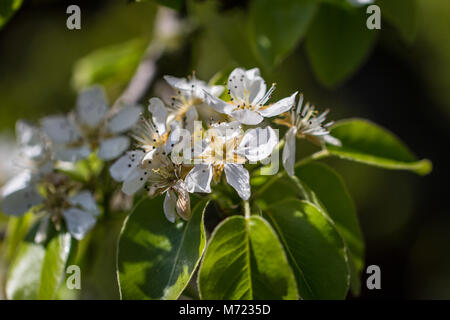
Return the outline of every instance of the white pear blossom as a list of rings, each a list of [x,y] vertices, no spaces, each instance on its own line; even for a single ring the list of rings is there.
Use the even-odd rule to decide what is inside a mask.
[[[18,164],[24,167],[22,171],[6,183],[1,192],[1,199],[2,211],[9,215],[20,216],[31,210],[37,213],[45,214],[44,220],[49,218],[59,225],[60,220],[64,218],[67,228],[74,238],[81,239],[95,224],[99,211],[91,193],[87,191],[77,192],[72,191],[73,187],[68,178],[54,170],[54,163],[46,136],[36,127],[20,120],[15,127],[21,156]]]
[[[205,81],[199,80],[193,75],[187,78],[179,78],[167,75],[163,77],[169,85],[175,90],[176,94],[171,99],[169,106],[171,110],[168,121],[178,121],[182,123],[184,122],[184,126],[187,130],[192,131],[193,121],[198,120],[201,115],[205,118],[214,117],[218,114],[206,104],[206,93],[207,93],[213,96],[220,96],[224,90],[224,86],[220,85],[208,85]]]
[[[92,194],[88,191],[81,191],[69,196],[66,189],[58,183],[62,180],[59,173],[50,173],[43,177],[35,176],[29,171],[24,171],[8,182],[2,190],[2,211],[6,214],[20,216],[31,210],[38,214],[41,213],[55,222],[58,227],[61,219],[64,218],[68,230],[75,239],[81,240],[85,235],[95,224],[99,211]],[[41,186],[47,191],[43,194],[38,191]],[[52,184],[55,180],[58,182],[56,186]]]
[[[190,198],[184,182],[185,177],[190,168],[180,164],[174,164],[162,149],[158,149],[153,155],[152,160],[143,160],[144,152],[135,151],[127,154],[128,159],[128,163],[122,166],[123,171],[119,170],[120,163],[116,164],[117,167],[113,170],[116,178],[120,178],[123,182],[122,191],[128,195],[132,195],[143,188],[152,196],[165,193],[164,208],[164,213],[169,221],[174,222],[177,215],[186,220],[190,217]]]
[[[188,192],[202,192],[207,193],[211,192],[210,184],[213,178],[217,182],[224,170],[227,183],[231,185],[238,193],[241,198],[245,200],[249,199],[250,195],[250,180],[248,171],[244,166],[247,160],[254,161],[259,161],[268,157],[278,142],[278,137],[271,127],[251,129],[244,136],[239,122],[215,124],[209,131],[203,142],[205,146],[195,157],[200,163],[196,164],[187,176],[185,181]]]
[[[21,171],[6,183],[2,190],[2,210],[5,214],[14,215],[22,215],[35,205],[42,203],[43,199],[41,195],[37,192],[37,183],[47,174],[53,170],[53,165],[45,137],[38,128],[23,121],[16,122],[16,134],[19,147],[19,157],[16,162],[17,166],[21,167]]]
[[[131,105],[126,105],[118,110],[109,109],[103,90],[98,85],[84,90],[78,96],[75,114],[50,116],[45,118],[41,121],[44,132],[47,134],[53,143],[53,147],[56,159],[64,161],[69,161],[74,162],[87,157],[96,149],[98,149],[98,156],[104,160],[113,160],[125,152],[129,147],[130,141],[128,137],[123,134],[134,126],[138,120],[142,110],[141,106]]]
[[[70,206],[62,211],[62,216],[64,217],[68,230],[75,239],[80,240],[84,238],[88,231],[89,231],[95,226],[97,218],[99,215],[99,210],[96,203],[94,198],[91,192],[87,191],[82,191],[72,196],[67,199],[67,201]]]
[[[332,122],[324,123],[329,110],[327,110],[320,114],[318,114],[314,107],[307,103],[303,106],[303,95],[300,95],[299,101],[296,109],[291,111],[284,119],[276,119],[275,122],[289,127],[289,128],[285,136],[285,145],[283,151],[282,158],[283,164],[288,174],[292,176],[294,175],[294,171],[296,147],[296,138],[305,138],[317,144],[322,144],[326,143],[338,146],[341,145],[340,141],[330,135],[330,131],[327,129],[334,123]]]
[[[19,149],[14,139],[10,134],[6,133],[0,133],[0,153],[2,156],[2,160],[0,163],[0,185],[3,185],[6,181],[15,176],[19,172],[18,168],[14,164],[14,160],[18,158],[19,154]]]
[[[274,84],[267,90],[265,81],[261,76],[258,68],[247,70],[236,67],[229,76],[227,85],[229,94],[231,99],[228,103],[206,92],[205,93],[207,103],[214,109],[219,112],[227,115],[246,125],[256,125],[262,122],[265,117],[273,117],[288,111],[294,105],[297,92],[290,96],[272,104],[266,105],[275,89]]]
[[[123,182],[131,175],[135,175],[137,166],[144,161],[151,164],[154,153],[161,152],[167,155],[177,142],[173,140],[175,136],[170,134],[173,127],[177,127],[177,122],[173,123],[172,128],[168,127],[168,113],[162,101],[158,98],[150,98],[148,110],[152,115],[152,119],[148,120],[143,117],[141,119],[132,135],[136,143],[136,150],[128,152],[117,160],[110,168],[110,174],[117,182]]]
[[[136,141],[136,150],[128,152],[114,163],[110,168],[110,174],[117,182],[123,182],[122,191],[128,195],[132,195],[144,188],[148,191],[151,196],[157,194],[166,193],[166,197],[164,203],[164,211],[168,220],[174,222],[176,216],[175,212],[182,218],[187,219],[190,215],[190,202],[188,193],[185,188],[183,179],[187,173],[185,166],[173,163],[168,156],[173,148],[179,141],[179,135],[175,134],[178,124],[177,120],[168,125],[168,113],[162,101],[157,98],[150,99],[148,109],[152,116],[151,120],[142,118],[139,125],[136,129],[132,136]]]

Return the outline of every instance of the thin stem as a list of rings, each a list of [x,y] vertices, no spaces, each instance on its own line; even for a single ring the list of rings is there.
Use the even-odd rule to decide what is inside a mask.
[[[285,144],[285,138],[283,137],[274,148],[274,149],[273,153],[275,150],[277,151],[281,150]],[[256,170],[260,169],[266,165],[260,163],[259,164],[254,167],[253,167],[250,169],[249,169],[251,173],[255,172]]]
[[[250,204],[248,200],[245,200],[244,203],[244,210],[245,218],[248,219],[250,218],[251,214],[250,208]]]
[[[294,168],[296,168],[307,163],[311,161],[320,159],[329,156],[329,154],[328,150],[324,149],[321,150],[309,156],[302,159],[295,164]]]

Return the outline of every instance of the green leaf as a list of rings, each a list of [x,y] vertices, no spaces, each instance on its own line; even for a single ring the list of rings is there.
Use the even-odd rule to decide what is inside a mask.
[[[67,175],[72,179],[81,182],[88,183],[91,179],[96,178],[100,175],[103,168],[104,168],[104,164],[103,160],[98,157],[96,153],[92,153],[89,157],[78,161],[75,163],[71,163],[57,164],[57,169],[61,172]]]
[[[432,163],[428,160],[418,160],[411,152],[395,135],[383,128],[369,121],[361,119],[351,119],[337,122],[331,130],[331,135],[337,138],[343,143],[341,147],[326,145],[327,150],[333,155],[346,159],[364,163],[388,169],[405,170],[409,170],[421,175],[426,175],[432,170]]]
[[[269,187],[266,182],[271,181],[271,176],[258,176],[251,180],[251,184],[255,199],[256,204],[264,211],[271,203],[277,202],[281,199],[289,197],[292,198],[300,198],[303,194],[301,189],[296,184],[293,180],[286,178],[281,177],[272,182]],[[260,188],[256,189],[255,180],[259,180],[264,181]]]
[[[10,267],[6,285],[6,294],[8,299],[20,300],[29,299],[36,300],[38,295],[40,278],[43,262],[45,255],[45,248],[43,245],[34,243],[34,237],[37,228],[34,228],[25,241],[21,244],[14,260]]]
[[[354,289],[357,289],[362,268],[364,264],[364,242],[358,219],[353,201],[342,178],[332,169],[324,164],[318,163],[309,163],[296,168],[295,172],[296,176],[312,190],[317,197],[313,203],[323,209],[333,221],[339,234],[340,234],[349,250],[349,256],[352,257],[350,263],[355,264],[349,269],[353,272],[351,279]]]
[[[9,270],[6,287],[6,291],[8,299],[16,299],[20,300],[27,299],[53,299],[64,275],[65,267],[69,254],[71,246],[71,238],[69,233],[65,232],[52,232],[52,236],[48,240],[43,243],[36,243],[34,240],[39,227],[40,223],[36,223],[20,246],[17,254]]]
[[[380,8],[382,17],[385,19],[395,27],[406,42],[411,43],[413,42],[416,35],[417,29],[417,4],[415,0],[380,0],[376,3]]]
[[[245,68],[250,68],[255,67],[255,56],[251,44],[249,30],[249,23],[247,15],[241,10],[236,9],[223,12],[219,12],[218,2],[214,1],[201,1],[203,2],[190,1],[188,4],[188,14],[192,20],[202,26],[205,33],[201,36],[219,40],[213,45],[209,44],[209,53],[212,49],[217,50],[225,50],[234,62]]]
[[[145,41],[142,39],[136,39],[99,49],[85,56],[79,60],[75,64],[71,81],[74,87],[78,90],[94,84],[101,84],[107,86],[111,84],[116,86],[125,84],[133,74],[145,50]]]
[[[40,284],[38,294],[38,299],[46,299],[44,300],[54,299],[56,293],[64,276],[66,264],[70,251],[72,239],[70,233],[66,232],[58,234],[51,239],[47,245],[41,272]]]
[[[349,274],[344,243],[333,225],[323,212],[311,203],[295,199],[286,199],[273,204],[263,213],[268,219],[277,231],[286,251],[297,280],[297,284],[301,299],[344,299],[347,293],[349,285]]]
[[[15,13],[21,6],[23,1],[21,0],[3,0],[1,1],[0,2],[0,28],[1,30],[4,26]]]
[[[316,0],[285,0],[277,1],[275,6],[273,0],[252,0],[249,11],[252,36],[251,40],[256,49],[256,51],[264,64],[269,67],[273,67],[289,54],[298,45],[305,33],[317,10],[318,5]]]
[[[32,213],[28,213],[20,217],[16,217],[12,216],[9,219],[7,229],[7,234],[5,240],[4,246],[5,250],[5,256],[8,261],[11,261],[14,257],[16,253],[18,247],[25,237],[32,223],[34,216]]]
[[[186,222],[182,221],[172,223],[167,220],[163,212],[163,195],[154,199],[142,202],[127,219],[120,237],[118,253],[118,271],[122,299],[177,299],[188,283],[204,251],[206,238],[203,222],[203,217],[207,202],[202,200],[193,208],[190,220]]]
[[[306,48],[310,63],[317,78],[324,85],[330,87],[335,86],[341,83],[351,76],[362,64],[367,56],[375,41],[377,32],[374,30],[367,30],[366,23],[367,16],[364,9],[354,9],[350,10],[327,4],[322,4],[311,25],[308,30],[306,38]]]
[[[265,299],[269,300],[288,299],[297,299],[298,295],[294,275],[289,265],[285,254],[276,234],[267,221],[255,215],[247,219],[241,216],[232,216],[224,221],[216,228],[210,240],[202,263],[200,268],[198,282],[201,299],[247,300],[252,299]]]

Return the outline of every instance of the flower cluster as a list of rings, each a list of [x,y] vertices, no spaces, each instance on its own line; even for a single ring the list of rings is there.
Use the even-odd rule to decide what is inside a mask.
[[[96,86],[82,91],[78,97],[77,101],[76,112],[68,115],[59,115],[47,117],[42,120],[42,129],[52,141],[53,149],[56,160],[69,161],[73,162],[88,157],[93,151],[98,149],[98,156],[104,160],[113,160],[119,156],[128,149],[130,142],[129,138],[122,134],[133,127],[142,111],[141,106],[130,105],[124,106],[118,110],[109,109],[103,91],[100,87]]]
[[[280,144],[277,132],[264,119],[277,117],[275,122],[289,127],[283,154],[283,162],[288,173],[292,175],[295,158],[295,138],[310,138],[317,143],[340,143],[331,136],[327,128],[331,123],[323,124],[327,112],[317,116],[314,108],[307,105],[302,109],[302,95],[296,111],[289,112],[294,105],[297,92],[274,103],[269,102],[275,86],[268,88],[257,67],[248,71],[237,67],[229,76],[225,95],[223,86],[210,86],[194,77],[188,79],[165,76],[165,79],[174,90],[175,94],[166,104],[158,98],[151,98],[148,109],[152,119],[142,118],[133,135],[136,142],[134,150],[128,152],[114,163],[110,169],[111,176],[118,182],[123,182],[122,191],[131,196],[143,188],[151,196],[165,194],[164,212],[168,220],[174,222],[177,216],[188,220],[190,213],[190,200],[189,193],[212,193],[212,187],[220,182],[223,172],[226,183],[233,187],[243,200],[248,200],[251,194],[250,185],[250,175],[245,165],[262,161],[270,157]]]
[[[83,184],[73,180],[59,169],[62,162],[75,162],[88,156],[95,151],[100,159],[111,160],[123,154],[129,148],[130,140],[125,134],[136,123],[142,110],[140,106],[124,106],[118,110],[109,109],[102,89],[96,86],[85,90],[80,93],[77,100],[76,112],[68,115],[56,115],[43,118],[39,127],[19,120],[16,125],[16,132],[20,153],[16,163],[20,168],[20,172],[5,184],[2,190],[2,211],[6,214],[20,216],[31,210],[42,217],[41,226],[46,226],[50,219],[59,230],[63,219],[67,229],[75,239],[82,239],[85,235],[95,224],[100,211],[96,203],[93,190],[86,190]]]
[[[251,197],[250,176],[247,164],[266,163],[268,159],[278,161],[278,149],[284,144],[282,160],[288,175],[294,175],[296,138],[305,138],[317,144],[329,143],[339,145],[339,141],[331,136],[327,128],[332,123],[324,123],[327,111],[318,115],[314,107],[307,104],[303,107],[303,95],[299,98],[298,107],[294,108],[297,92],[274,103],[269,102],[276,86],[267,87],[257,68],[249,70],[237,68],[230,74],[226,86],[208,84],[191,76],[186,79],[169,76],[163,77],[173,89],[174,94],[168,102],[155,97],[149,100],[148,113],[137,105],[123,105],[117,108],[109,108],[103,90],[96,85],[79,93],[75,111],[67,115],[58,115],[42,118],[39,128],[19,120],[16,130],[22,163],[22,171],[7,183],[2,190],[2,207],[4,214],[21,215],[31,210],[44,216],[44,221],[52,221],[58,229],[63,221],[74,238],[81,239],[95,224],[100,211],[96,203],[96,190],[73,180],[58,168],[60,163],[75,162],[88,157],[94,153],[105,162],[111,176],[116,182],[121,183],[122,192],[130,196],[144,189],[149,196],[164,195],[163,211],[169,221],[174,222],[178,216],[186,220],[190,217],[190,193],[211,193],[221,181],[232,187],[244,201]],[[271,123],[289,127],[285,136],[280,141],[278,130],[271,127]]]
[[[92,193],[86,190],[82,190],[81,186],[72,181],[65,175],[56,170],[55,162],[48,139],[40,129],[27,123],[19,121],[16,126],[16,132],[21,151],[20,156],[22,169],[20,173],[7,182],[2,191],[2,211],[7,214],[20,216],[32,209],[37,213],[44,216],[42,225],[46,225],[45,221],[52,220],[57,228],[60,228],[61,220],[65,220],[67,228],[74,238],[81,239],[95,224],[99,211]]]

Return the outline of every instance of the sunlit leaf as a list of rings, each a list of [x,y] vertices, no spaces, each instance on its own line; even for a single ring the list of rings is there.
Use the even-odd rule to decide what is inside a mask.
[[[254,299],[297,299],[298,295],[294,276],[282,247],[274,231],[263,218],[256,216],[246,219],[241,216],[234,216],[227,219],[218,226],[211,237],[200,268],[198,281],[201,299],[225,299],[236,300],[241,299],[245,300]]]
[[[326,146],[327,150],[332,154],[339,157],[389,169],[404,170],[409,170],[421,175],[427,175],[431,170],[432,166],[430,160],[418,160],[405,145],[393,134],[387,130],[369,121],[361,119],[351,119],[338,122],[334,126],[331,131],[332,135],[341,141],[342,147],[330,145]]]
[[[16,299],[20,300],[27,299],[53,299],[60,285],[64,275],[66,263],[69,256],[72,241],[69,232],[59,232],[53,231],[48,233],[49,239],[41,243],[35,243],[35,237],[39,227],[39,223],[37,223],[28,234],[26,238],[19,247],[18,252],[9,270],[6,287],[6,291],[8,299]]]
[[[70,233],[66,232],[64,233],[60,233],[54,236],[47,244],[41,272],[40,284],[37,299],[54,299],[65,273],[65,269],[71,246],[72,239]]]
[[[0,1],[0,28],[1,30],[4,26],[19,8],[21,7],[23,0],[4,0]]]
[[[83,57],[75,64],[73,72],[72,81],[73,86],[78,90],[91,85],[96,84],[109,85],[107,84],[121,85],[125,84],[131,77],[135,70],[145,49],[145,41],[140,39],[133,40],[99,49]]]
[[[309,200],[322,208],[333,221],[337,230],[343,239],[349,250],[349,255],[353,256],[350,262],[355,265],[349,269],[354,273],[351,275],[353,288],[357,289],[360,277],[360,273],[364,264],[364,243],[353,201],[341,177],[334,170],[322,163],[309,163],[296,168],[295,175],[312,190],[317,198]]]
[[[34,216],[31,212],[20,217],[9,217],[7,228],[7,235],[5,239],[4,245],[6,257],[7,260],[12,260],[20,244],[24,239],[32,223]]]
[[[320,209],[309,202],[296,199],[285,199],[269,206],[264,213],[279,235],[295,274],[300,297],[304,299],[345,299],[349,286],[349,273],[344,243],[332,223]]]
[[[205,246],[205,233],[203,223],[203,216],[207,201],[198,202],[193,209],[190,220],[186,222],[178,220],[175,224],[168,221],[163,212],[163,196],[143,201],[126,220],[119,242],[118,261],[118,267],[121,295],[123,299],[177,299],[188,283],[203,253]]]

